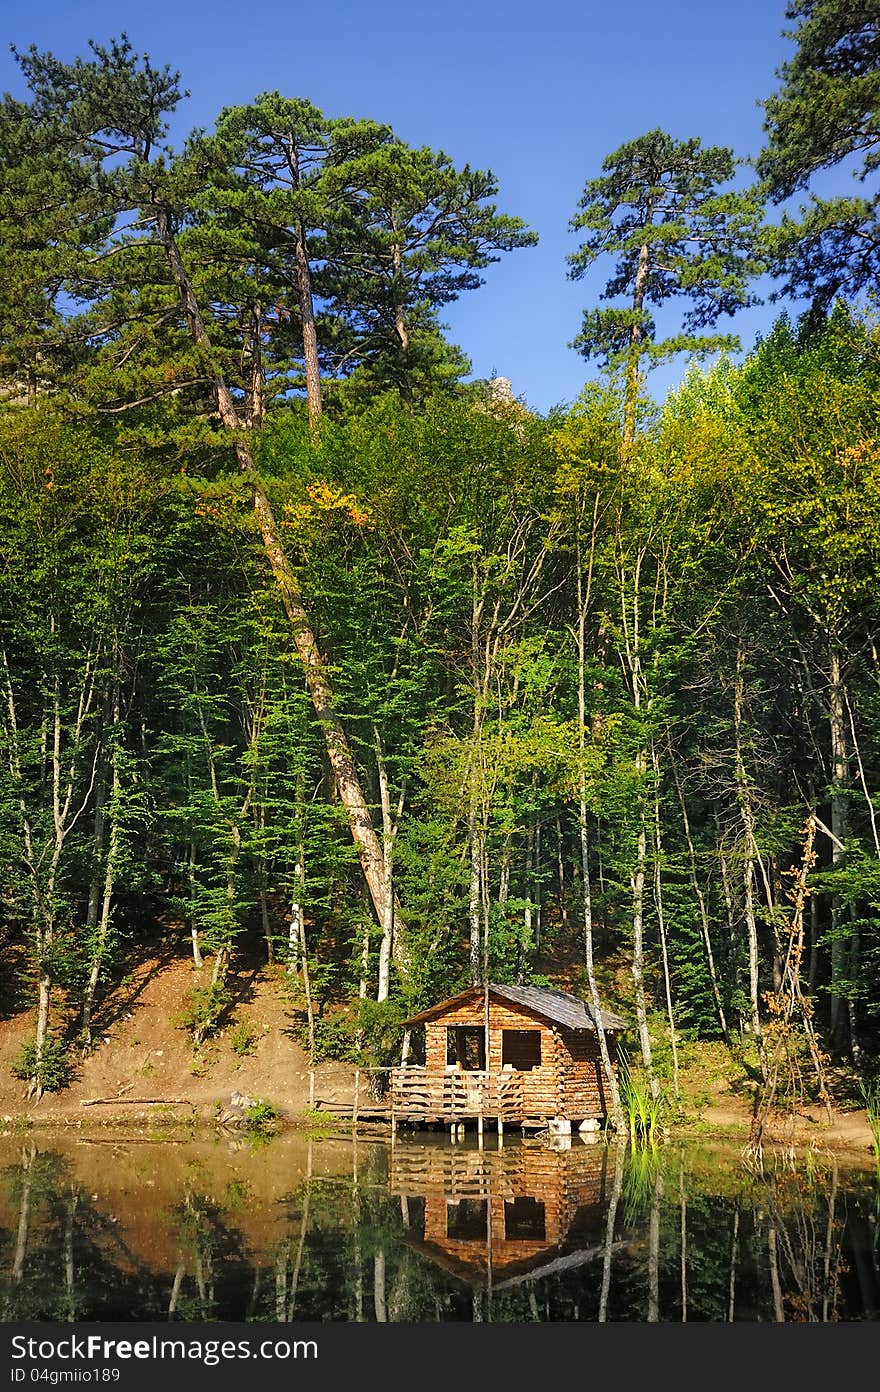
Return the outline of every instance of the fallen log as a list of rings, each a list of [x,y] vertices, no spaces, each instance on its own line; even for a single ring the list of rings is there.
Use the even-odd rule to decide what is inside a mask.
[[[191,1105],[191,1098],[134,1098],[115,1096],[111,1097],[82,1099],[80,1105],[85,1107],[97,1105]]]

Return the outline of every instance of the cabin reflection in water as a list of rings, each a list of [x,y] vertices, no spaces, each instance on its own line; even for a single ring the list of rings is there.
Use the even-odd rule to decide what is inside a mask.
[[[492,1285],[496,1290],[583,1265],[602,1254],[603,1248],[608,1153],[605,1146],[555,1152],[539,1144],[526,1144],[513,1150],[474,1150],[437,1146],[394,1148],[391,1159],[391,1193],[401,1199],[407,1243],[454,1276],[472,1286]]]

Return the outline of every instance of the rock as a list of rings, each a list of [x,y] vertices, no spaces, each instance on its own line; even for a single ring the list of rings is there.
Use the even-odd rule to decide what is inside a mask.
[[[512,404],[514,400],[511,380],[503,376],[495,376],[488,382],[489,399],[494,403]]]
[[[555,1117],[549,1120],[548,1127],[551,1136],[571,1136],[571,1122],[567,1118]]]
[[[233,1110],[244,1112],[252,1108],[257,1105],[256,1099],[244,1094],[234,1091],[231,1096],[229,1106]]]
[[[221,1104],[217,1109],[216,1120],[222,1125],[228,1125],[232,1126],[244,1124],[248,1119],[248,1114],[257,1104],[256,1099],[234,1090],[227,1105]]]
[[[601,1129],[601,1124],[599,1120],[594,1118],[588,1118],[581,1122],[578,1129],[582,1135],[589,1133],[598,1133]]]

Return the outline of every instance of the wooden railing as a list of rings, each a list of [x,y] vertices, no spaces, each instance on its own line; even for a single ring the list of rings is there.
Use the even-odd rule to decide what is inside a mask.
[[[400,1117],[459,1119],[487,1116],[513,1121],[523,1115],[523,1087],[522,1074],[514,1071],[491,1074],[482,1070],[450,1070],[443,1074],[429,1073],[425,1067],[403,1066],[391,1070],[390,1102],[393,1113]]]

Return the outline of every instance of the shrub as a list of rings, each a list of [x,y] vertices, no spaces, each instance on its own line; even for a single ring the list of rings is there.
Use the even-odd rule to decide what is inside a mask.
[[[332,1113],[316,1107],[305,1108],[302,1119],[305,1128],[310,1135],[319,1135],[337,1127],[338,1121]]]
[[[69,1083],[72,1073],[72,1066],[67,1047],[63,1040],[56,1038],[48,1038],[44,1044],[41,1058],[37,1066],[37,1052],[35,1039],[26,1042],[11,1066],[11,1070],[14,1076],[23,1080],[35,1079],[41,1089],[47,1092],[61,1091]]]
[[[172,1020],[176,1027],[189,1030],[192,1034],[193,1042],[197,1047],[215,1031],[225,1009],[229,1006],[231,999],[230,991],[222,985],[194,988],[190,993],[185,1006]]]
[[[265,1132],[273,1129],[280,1118],[280,1114],[277,1108],[270,1102],[260,1099],[255,1099],[252,1105],[248,1107],[243,1119],[243,1125],[246,1129],[259,1132]]]
[[[231,1049],[238,1057],[243,1058],[251,1053],[257,1036],[252,1026],[247,1022],[241,1022],[231,1031],[229,1040]]]

